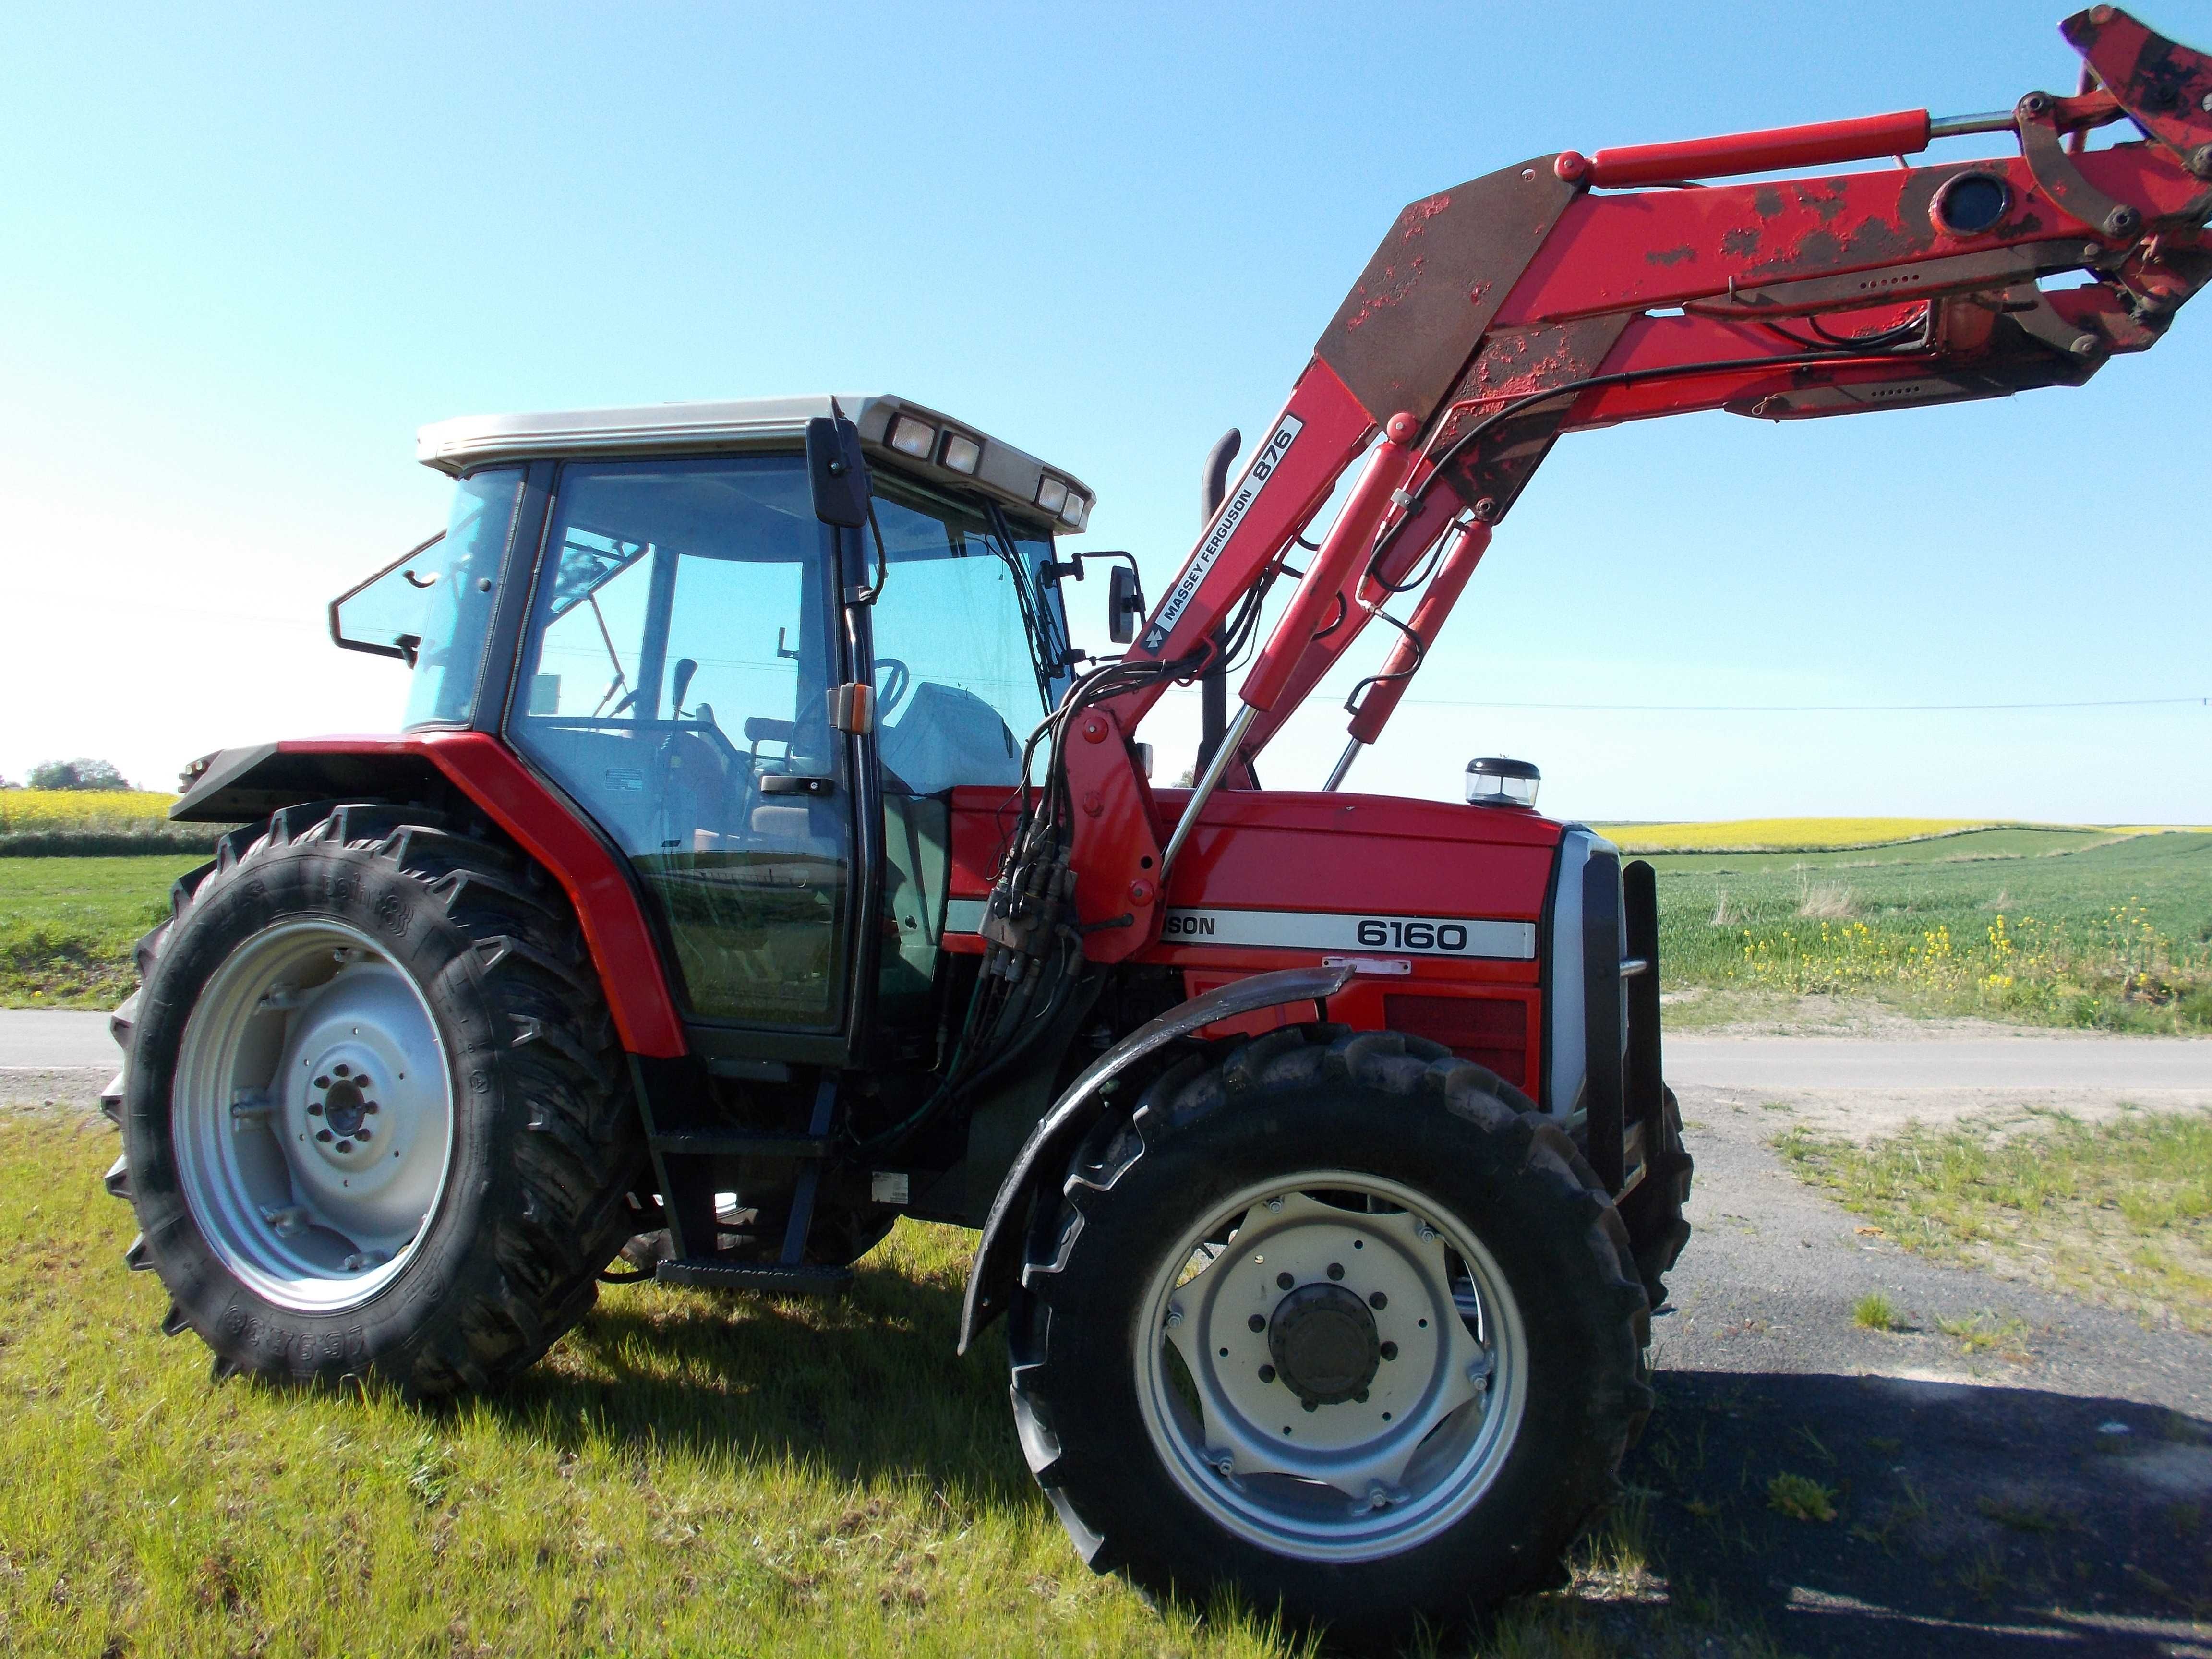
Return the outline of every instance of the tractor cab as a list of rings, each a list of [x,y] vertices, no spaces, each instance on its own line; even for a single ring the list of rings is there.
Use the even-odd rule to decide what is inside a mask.
[[[1058,700],[1072,666],[1053,537],[1085,524],[1093,495],[1079,480],[968,426],[901,398],[793,398],[451,420],[422,429],[418,459],[457,479],[447,530],[332,604],[332,634],[343,647],[404,658],[414,668],[406,726],[495,731],[629,861],[647,896],[696,1054],[766,1062],[860,1060],[869,1046],[928,1020],[945,917],[951,789],[963,784],[1014,789],[1024,779],[1025,740]],[[820,518],[806,449],[809,422],[849,417],[870,486],[866,526],[840,527]]]

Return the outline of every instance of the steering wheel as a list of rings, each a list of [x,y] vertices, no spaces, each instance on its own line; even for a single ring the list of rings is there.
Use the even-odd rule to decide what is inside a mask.
[[[879,675],[888,669],[891,676],[889,686],[878,692],[877,718],[879,722],[890,715],[908,695],[913,684],[913,678],[907,664],[896,658],[879,656],[875,659],[875,671]]]

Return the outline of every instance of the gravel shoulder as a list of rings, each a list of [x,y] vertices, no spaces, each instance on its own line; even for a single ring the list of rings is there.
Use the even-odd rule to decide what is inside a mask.
[[[2090,1116],[2117,1109],[2122,1097],[2188,1110],[2212,1106],[2212,1091],[2176,1091],[2162,1103],[2114,1089],[1772,1089],[1697,1084],[1698,1055],[1669,1052],[1698,1169],[1689,1215],[1697,1231],[1671,1280],[1672,1304],[1654,1323],[1659,1407],[1630,1468],[1676,1594],[1705,1588],[1764,1624],[1785,1651],[1817,1654],[2212,1653],[2212,1341],[1990,1274],[1916,1258],[1889,1244],[1784,1167],[1769,1142],[1795,1121],[1862,1133],[2001,1106],[2065,1104]],[[1768,1484],[1782,1474],[1813,1480],[1832,1495],[1832,1521],[1797,1519],[1771,1507]],[[1906,1329],[1886,1334],[1856,1326],[1854,1304],[1875,1290],[1905,1310]],[[1938,1329],[1938,1321],[1971,1321],[2003,1338],[1976,1352]],[[2106,1039],[2116,1050],[2146,1040]]]

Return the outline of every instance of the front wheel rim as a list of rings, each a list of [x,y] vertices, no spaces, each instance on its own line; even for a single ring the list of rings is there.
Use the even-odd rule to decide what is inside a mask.
[[[442,1197],[453,1158],[455,1117],[449,1066],[435,1017],[418,986],[368,934],[333,920],[282,923],[249,938],[216,970],[186,1021],[169,1106],[180,1189],[203,1235],[226,1269],[261,1299],[293,1313],[336,1314],[365,1304],[404,1273]]]
[[[1134,1346],[1139,1407],[1153,1447],[1175,1484],[1218,1525],[1274,1554],[1319,1561],[1357,1563],[1403,1552],[1449,1530],[1480,1501],[1512,1449],[1523,1413],[1528,1368],[1523,1322],[1500,1267],[1471,1229],[1425,1194],[1384,1177],[1340,1170],[1313,1170],[1253,1184],[1211,1207],[1167,1252],[1139,1304]]]

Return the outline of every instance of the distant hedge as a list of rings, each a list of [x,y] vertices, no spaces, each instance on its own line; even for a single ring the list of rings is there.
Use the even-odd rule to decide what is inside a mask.
[[[184,823],[154,823],[139,830],[54,830],[0,834],[0,857],[102,857],[195,854],[211,856],[216,842],[229,826]]]

